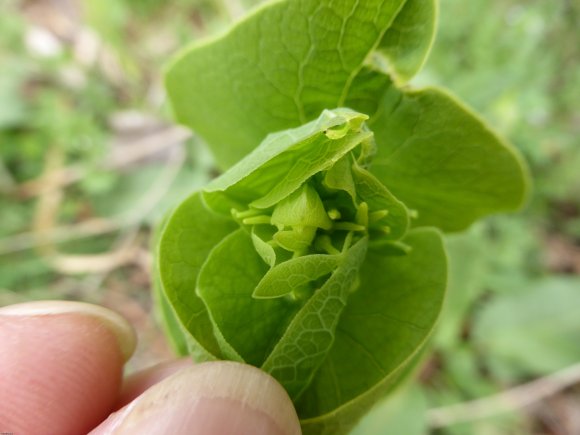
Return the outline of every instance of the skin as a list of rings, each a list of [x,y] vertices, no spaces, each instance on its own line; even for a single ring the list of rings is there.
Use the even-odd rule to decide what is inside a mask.
[[[62,434],[127,434],[140,433],[203,434],[212,435],[244,433],[267,434],[300,434],[299,423],[291,403],[284,390],[272,378],[255,368],[238,363],[218,362],[195,365],[187,359],[170,361],[123,378],[123,366],[135,347],[135,339],[129,324],[119,316],[107,318],[106,310],[99,308],[96,312],[87,304],[59,302],[37,310],[29,308],[35,304],[0,308],[0,390],[3,398],[0,402],[0,432]]]

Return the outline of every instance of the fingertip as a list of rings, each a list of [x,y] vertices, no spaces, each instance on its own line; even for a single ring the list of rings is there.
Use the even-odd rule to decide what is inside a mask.
[[[85,433],[97,424],[110,413],[119,393],[124,362],[134,349],[135,341],[132,329],[122,317],[106,309],[82,303],[49,301],[16,305],[0,309],[0,355],[0,375],[3,396],[11,399],[0,401],[0,420],[6,429],[15,433],[42,433],[49,428],[52,433]]]
[[[25,318],[55,316],[70,314],[74,314],[87,317],[92,317],[97,320],[113,334],[117,341],[118,347],[122,354],[125,362],[129,359],[135,351],[136,345],[136,335],[134,330],[130,324],[119,314],[109,309],[97,305],[74,301],[66,301],[51,300],[47,301],[39,301],[16,304],[0,308],[0,316]]]

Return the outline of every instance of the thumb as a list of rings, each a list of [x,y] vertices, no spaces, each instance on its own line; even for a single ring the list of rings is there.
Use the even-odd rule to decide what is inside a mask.
[[[152,387],[128,405],[111,416],[91,433],[91,435],[122,435],[147,433],[181,435],[226,435],[239,434],[268,435],[297,435],[301,433],[298,418],[291,401],[285,390],[269,375],[255,367],[233,362],[220,361],[199,364],[182,370]]]

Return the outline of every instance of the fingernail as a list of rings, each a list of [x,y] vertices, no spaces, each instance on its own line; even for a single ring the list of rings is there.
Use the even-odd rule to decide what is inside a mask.
[[[134,330],[128,322],[119,314],[103,307],[82,302],[68,301],[38,301],[0,307],[0,316],[36,317],[43,316],[53,316],[71,314],[89,316],[96,319],[113,333],[117,340],[123,356],[126,362],[130,358],[134,351],[136,346],[136,338]]]
[[[220,361],[200,364],[182,370],[149,389],[137,399],[106,422],[106,431],[102,426],[94,433],[120,435],[150,433],[181,435],[222,435],[241,434],[264,435],[297,435],[301,433],[298,418],[291,401],[286,392],[272,377],[257,368],[233,362]]]

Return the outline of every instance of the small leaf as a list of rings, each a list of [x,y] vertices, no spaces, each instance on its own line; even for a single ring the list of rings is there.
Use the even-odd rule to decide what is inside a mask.
[[[275,266],[266,273],[255,289],[253,295],[254,298],[273,298],[286,295],[321,277],[330,273],[337,268],[343,256],[337,255],[313,254],[292,259]]]
[[[348,193],[354,202],[356,202],[356,189],[352,175],[352,171],[351,167],[352,163],[352,159],[350,155],[345,155],[332,166],[326,173],[324,177],[323,183],[326,188],[336,190],[342,190]]]
[[[368,241],[366,237],[356,243],[342,255],[342,261],[322,287],[315,292],[294,317],[261,368],[269,373],[279,381],[288,392],[293,400],[297,399],[308,385],[322,363],[334,340],[335,329],[341,314],[347,302],[348,296],[358,282],[359,267],[364,259]]]
[[[268,266],[273,267],[276,262],[276,253],[273,247],[268,243],[259,235],[260,231],[259,226],[254,226],[251,233],[252,242],[256,251]]]
[[[315,227],[329,230],[333,225],[316,190],[308,184],[304,185],[279,203],[275,207],[271,217],[271,221],[272,225],[284,227]]]
[[[286,250],[301,253],[306,252],[311,244],[315,236],[316,228],[314,227],[301,227],[293,230],[279,231],[274,234],[273,238],[276,243]]]

